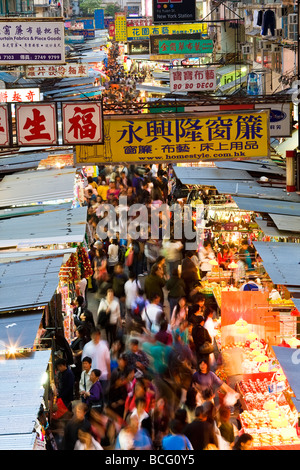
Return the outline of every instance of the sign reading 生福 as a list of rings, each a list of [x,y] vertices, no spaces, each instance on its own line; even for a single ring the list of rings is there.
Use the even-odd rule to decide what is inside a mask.
[[[104,123],[104,145],[86,146],[76,146],[76,163],[80,165],[117,162],[181,162],[186,162],[238,158],[266,158],[269,154],[269,111],[253,112],[244,113],[207,115],[199,114],[177,114],[176,118],[169,115],[145,117],[144,115],[116,118],[106,116]]]
[[[0,64],[18,65],[21,64],[60,64],[65,62],[64,29],[64,22],[59,20],[55,21],[46,21],[39,19],[27,18],[8,18],[4,19],[0,19]]]
[[[170,69],[170,88],[172,92],[180,90],[183,91],[198,91],[215,90],[216,86],[216,68],[193,68],[174,68]]]
[[[99,102],[91,102],[84,104],[81,102],[76,103],[64,103],[62,106],[63,134],[63,138],[64,144],[70,144],[72,145],[81,143],[90,144],[103,143],[103,132],[102,109],[102,104]]]

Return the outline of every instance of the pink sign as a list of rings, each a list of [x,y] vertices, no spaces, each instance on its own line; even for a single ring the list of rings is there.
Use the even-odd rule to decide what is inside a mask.
[[[192,67],[190,68],[174,68],[170,69],[170,85],[171,91],[200,91],[215,90],[216,86],[216,68],[196,68]]]

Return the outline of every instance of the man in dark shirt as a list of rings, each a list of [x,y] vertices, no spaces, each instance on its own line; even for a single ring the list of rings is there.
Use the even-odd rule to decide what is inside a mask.
[[[74,387],[74,375],[67,363],[66,359],[58,359],[55,364],[55,366],[58,371],[58,379],[57,394],[57,398],[61,398],[66,407],[69,407],[74,397],[73,391]]]
[[[185,428],[183,433],[190,441],[192,445],[194,450],[204,450],[208,444],[212,444],[218,447],[218,442],[217,437],[214,430],[213,424],[207,421],[207,417],[203,406],[198,406],[195,411],[195,417],[194,421],[188,424]]]

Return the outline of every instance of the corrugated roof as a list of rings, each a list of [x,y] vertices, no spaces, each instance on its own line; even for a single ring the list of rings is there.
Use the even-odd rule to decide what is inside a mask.
[[[235,195],[239,197],[254,197],[260,199],[274,199],[282,201],[282,200],[294,202],[300,202],[300,196],[296,193],[287,193],[285,188],[268,187],[262,186],[258,183],[254,182],[249,183],[245,183],[241,181],[235,183],[226,181],[217,181],[215,185],[218,192],[222,194]]]
[[[248,211],[263,213],[267,213],[287,215],[291,215],[300,216],[300,203],[267,199],[250,198],[244,197],[239,197],[233,196],[234,200],[240,209]]]
[[[255,247],[262,259],[263,265],[268,274],[274,283],[289,286],[299,286],[300,281],[300,244],[296,243],[272,242],[254,242]]]
[[[285,170],[272,162],[267,160],[249,160],[247,161],[219,161],[215,163],[217,168],[232,169],[236,170],[238,169],[253,172],[257,172],[265,174],[272,174],[285,175]]]
[[[274,352],[277,359],[281,366],[289,384],[295,395],[294,399],[292,400],[297,402],[297,409],[299,408],[300,402],[300,382],[299,377],[300,371],[299,350],[291,348],[276,346],[271,346]]]
[[[34,343],[42,317],[43,310],[31,311],[21,314],[0,315],[0,350],[6,350],[13,345],[19,348],[33,348]]]
[[[59,272],[63,262],[63,256],[56,256],[58,257],[24,260],[5,263],[0,263],[0,311],[9,311],[35,307],[46,305],[50,302],[58,286],[59,280]]]
[[[292,216],[275,214],[269,213],[269,215],[272,219],[276,225],[279,230],[283,230],[293,232],[300,232],[300,216]]]
[[[273,226],[269,226],[267,221],[259,218],[257,217],[255,220],[258,225],[264,233],[265,235],[273,237],[280,237],[284,238],[293,237],[297,235],[295,234],[287,231],[279,230],[275,227]],[[298,235],[299,239],[300,237],[300,231]]]
[[[87,211],[87,207],[72,208],[23,217],[0,220],[0,248],[19,246],[19,247],[48,245],[62,243],[82,243],[84,239],[86,229]]]
[[[13,360],[6,360],[1,363],[0,398],[0,450],[32,450],[35,439],[35,433],[33,433],[33,429],[39,410],[40,406],[43,401],[44,389],[41,384],[42,374],[47,371],[51,351],[47,350],[45,351],[38,351],[28,358]]]
[[[66,200],[72,200],[74,197],[74,190],[76,169],[70,168],[58,170],[54,169],[22,172],[11,175],[6,175],[0,183],[0,207],[8,207],[20,205],[38,204],[49,201]]]
[[[205,180],[235,180],[249,181],[254,180],[247,171],[241,170],[237,170],[235,171],[227,169],[223,169],[206,167],[174,167],[174,171],[176,176],[179,180],[190,180],[190,179],[194,181],[198,180],[198,185],[206,184]]]

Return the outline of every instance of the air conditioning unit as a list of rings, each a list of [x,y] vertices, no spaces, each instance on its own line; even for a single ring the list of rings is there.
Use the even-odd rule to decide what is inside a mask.
[[[272,49],[272,44],[269,42],[264,42],[262,49],[265,51],[271,51]]]
[[[272,44],[272,52],[276,53],[281,52],[281,46],[274,44]]]
[[[245,55],[250,54],[252,51],[252,45],[250,44],[245,44],[241,45],[241,53]]]
[[[288,24],[297,24],[298,22],[298,14],[289,14],[288,17]]]
[[[283,29],[281,28],[279,29],[275,29],[275,37],[280,38],[283,36]]]

